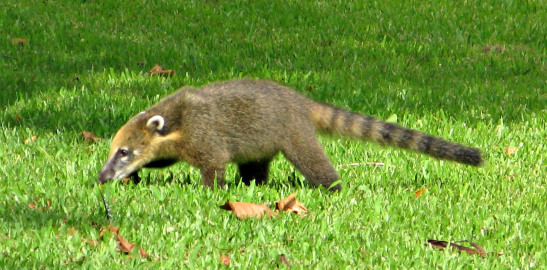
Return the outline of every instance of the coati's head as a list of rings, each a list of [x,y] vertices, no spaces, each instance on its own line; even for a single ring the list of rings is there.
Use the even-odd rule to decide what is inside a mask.
[[[112,180],[125,178],[136,172],[142,168],[151,164],[158,163],[169,160],[171,165],[176,159],[171,147],[180,137],[180,132],[169,132],[166,127],[166,121],[162,115],[151,115],[146,112],[142,112],[131,119],[117,132],[113,139],[107,161],[100,171],[98,177],[98,182],[103,183]]]

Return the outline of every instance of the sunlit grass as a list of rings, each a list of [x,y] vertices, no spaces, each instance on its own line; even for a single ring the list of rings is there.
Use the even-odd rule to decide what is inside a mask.
[[[294,268],[474,268],[545,268],[546,180],[545,158],[547,90],[545,63],[545,5],[542,1],[487,3],[473,1],[459,4],[443,1],[433,3],[390,1],[371,3],[239,1],[146,1],[126,3],[118,1],[59,2],[7,1],[0,4],[0,104],[0,266],[4,268],[182,268],[221,268],[221,255],[229,256],[231,268],[283,268],[279,256],[283,253]],[[227,167],[227,189],[202,189],[198,170],[182,163],[163,170],[144,170],[141,174],[144,180],[140,185],[107,184],[102,189],[113,213],[112,224],[118,227],[124,238],[145,249],[152,257],[148,260],[118,252],[115,237],[99,237],[99,230],[108,225],[95,181],[107,154],[111,136],[129,118],[179,87],[241,77],[267,78],[287,84],[312,98],[385,119],[395,114],[399,124],[482,149],[486,159],[485,167],[475,168],[437,160],[413,153],[337,137],[321,137],[321,142],[342,177],[344,190],[334,194],[309,186],[286,160],[280,156],[273,161],[270,182],[261,186],[242,186],[237,183],[235,166]],[[287,214],[278,218],[241,220],[218,207],[227,200],[272,203],[294,192],[312,214],[305,218]],[[468,239],[481,245],[486,251],[504,254],[485,258],[448,251],[439,252],[423,245],[427,239],[458,241]],[[178,73],[171,79],[148,77],[147,72],[156,62]],[[103,139],[95,143],[83,140],[81,130],[91,131]],[[14,37],[28,40],[23,46],[10,43]],[[516,153],[505,150],[514,146]]]

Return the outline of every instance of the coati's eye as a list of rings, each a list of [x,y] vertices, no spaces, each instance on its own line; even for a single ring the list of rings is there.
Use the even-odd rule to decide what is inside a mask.
[[[128,155],[129,153],[130,152],[126,149],[120,149],[119,152],[122,157],[124,157]]]

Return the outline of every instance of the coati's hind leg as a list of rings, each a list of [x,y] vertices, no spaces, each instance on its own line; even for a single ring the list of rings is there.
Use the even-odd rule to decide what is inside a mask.
[[[309,136],[301,136],[300,138],[296,138],[292,144],[287,146],[283,151],[284,156],[304,175],[306,179],[316,186],[320,185],[328,188],[336,181],[340,179],[338,174],[326,155],[321,146],[315,137],[315,133]],[[341,190],[341,185],[339,184],[329,190]]]
[[[271,159],[266,159],[264,160],[256,161],[238,164],[239,174],[244,184],[249,185],[254,178],[256,184],[263,184],[268,180],[269,170]]]

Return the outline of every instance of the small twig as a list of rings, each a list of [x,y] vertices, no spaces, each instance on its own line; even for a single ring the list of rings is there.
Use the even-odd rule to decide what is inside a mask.
[[[385,163],[381,162],[365,162],[363,163],[353,163],[341,164],[337,166],[340,167],[345,167],[349,166],[354,167],[366,165],[370,165],[378,167],[382,167],[386,165]],[[396,166],[394,165],[389,164],[388,167],[391,168],[396,168]]]
[[[15,59],[17,58],[4,54],[2,54],[2,57],[9,59]]]
[[[111,218],[112,218],[110,210],[109,211],[109,206],[106,201],[104,196],[99,187],[99,192],[101,196],[105,210],[106,217],[109,222]]]

